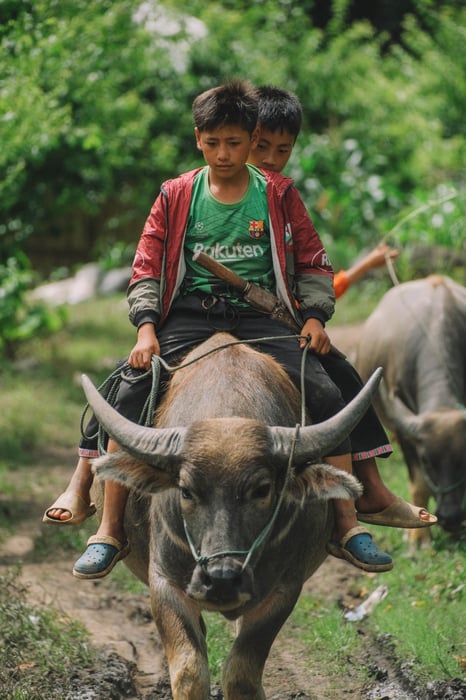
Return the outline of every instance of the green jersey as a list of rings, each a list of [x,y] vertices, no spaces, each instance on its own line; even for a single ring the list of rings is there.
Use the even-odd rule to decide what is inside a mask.
[[[249,176],[249,186],[243,198],[234,204],[226,204],[214,198],[209,189],[209,170],[207,166],[200,171],[195,178],[184,244],[184,254],[187,268],[184,286],[185,292],[201,291],[214,294],[217,287],[222,289],[222,295],[228,295],[234,303],[245,304],[238,296],[238,292],[225,287],[225,283],[210,275],[206,269],[192,261],[193,253],[201,251],[211,256],[242,277],[255,283],[270,291],[274,290],[275,284],[270,243],[269,218],[266,191],[266,181],[260,170],[248,164]]]

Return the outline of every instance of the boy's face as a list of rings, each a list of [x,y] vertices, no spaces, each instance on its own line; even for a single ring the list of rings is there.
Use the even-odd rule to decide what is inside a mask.
[[[281,172],[286,165],[291,155],[296,140],[295,136],[286,131],[277,130],[273,132],[268,129],[260,128],[259,139],[251,148],[248,160],[249,163],[259,168],[271,170],[277,172]]]
[[[212,175],[219,179],[225,180],[234,179],[236,175],[242,174],[251,148],[256,144],[258,132],[257,128],[251,136],[248,131],[234,125],[230,125],[207,131],[199,131],[196,127],[195,132],[197,148],[202,151],[205,161],[210,168]]]

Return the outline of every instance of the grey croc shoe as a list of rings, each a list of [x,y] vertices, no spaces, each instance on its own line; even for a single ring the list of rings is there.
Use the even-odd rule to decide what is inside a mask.
[[[73,569],[73,575],[78,578],[83,579],[95,579],[104,577],[112,570],[117,562],[125,558],[130,553],[130,546],[129,542],[121,543],[116,539],[112,537],[103,535],[95,535],[88,538],[86,550],[76,562]]]
[[[350,529],[343,537],[339,543],[329,541],[326,548],[328,553],[338,558],[343,559],[351,563],[355,566],[369,572],[384,572],[393,569],[393,562],[390,555],[378,549],[377,545],[373,541],[371,533],[365,528],[361,526],[357,526]]]

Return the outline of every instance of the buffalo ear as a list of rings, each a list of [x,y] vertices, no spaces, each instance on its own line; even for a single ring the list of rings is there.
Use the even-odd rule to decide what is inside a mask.
[[[92,462],[94,472],[99,479],[115,481],[131,489],[146,495],[159,492],[177,485],[178,481],[177,474],[156,467],[141,461],[123,451],[119,451],[101,456]]]
[[[355,499],[361,495],[363,489],[359,481],[352,475],[337,469],[329,464],[321,463],[308,465],[294,475],[291,484],[292,493],[298,500],[309,499],[321,500],[340,499]]]

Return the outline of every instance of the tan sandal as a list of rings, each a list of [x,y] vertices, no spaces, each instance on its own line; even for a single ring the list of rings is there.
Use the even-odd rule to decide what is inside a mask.
[[[426,509],[415,506],[407,502],[398,495],[394,502],[378,513],[357,513],[357,519],[362,522],[370,524],[401,528],[419,528],[433,526],[437,521],[437,517],[429,513]],[[426,513],[429,517],[428,521],[421,519],[421,513]]]
[[[42,520],[44,523],[60,525],[76,525],[80,524],[93,515],[97,511],[94,503],[87,504],[85,500],[80,495],[73,491],[64,491],[51,506],[46,509]],[[50,517],[49,512],[54,509],[60,509],[70,511],[71,517],[65,520]]]

